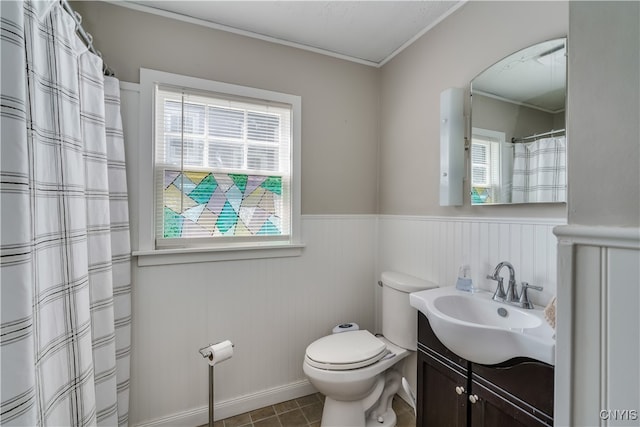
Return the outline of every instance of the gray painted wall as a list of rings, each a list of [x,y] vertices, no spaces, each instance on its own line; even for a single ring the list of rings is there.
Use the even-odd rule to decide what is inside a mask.
[[[543,40],[563,36],[569,32],[569,4],[565,2],[469,2],[379,70],[296,49],[194,25],[99,2],[73,2],[101,50],[122,81],[137,82],[140,66],[296,94],[303,96],[303,137],[302,214],[407,214],[457,216],[496,216],[565,217],[566,205],[491,207],[471,207],[467,193],[463,207],[440,207],[438,202],[439,142],[439,92],[449,87],[468,87],[468,82],[487,66],[518,49]],[[638,63],[638,2],[571,2],[571,36],[569,40],[569,102],[568,110],[569,184],[569,219],[570,223],[637,226],[640,220]]]
[[[464,87],[468,93],[469,83],[473,77],[500,59],[524,47],[549,39],[566,36],[568,32],[568,4],[563,2],[469,2],[388,63],[382,68],[381,97],[380,200],[379,213],[386,214],[492,217],[516,216],[537,217],[566,217],[566,204],[553,204],[488,207],[471,207],[468,192],[469,184],[465,181],[464,207],[439,207],[439,98],[442,91],[450,87]],[[468,116],[468,104],[465,109]]]
[[[559,129],[555,125],[554,119],[558,116],[563,116],[559,113],[554,115],[550,113],[485,96],[475,94],[472,99],[473,111],[472,126],[491,130],[504,131],[506,140],[510,141],[512,137],[517,137],[545,132],[554,129]]]
[[[301,95],[303,99],[302,172],[302,214],[407,214],[457,216],[498,216],[564,217],[567,213],[565,204],[504,207],[471,207],[467,193],[462,208],[440,208],[438,202],[439,136],[439,95],[442,90],[454,86],[468,88],[469,81],[478,73],[499,59],[525,46],[544,40],[567,35],[568,29],[568,5],[564,2],[469,2],[382,68],[377,69],[293,48],[274,44],[100,2],[74,2],[73,7],[84,16],[84,25],[93,35],[97,46],[122,81],[138,82],[138,69],[142,67]],[[524,31],[522,22],[537,22]]]
[[[122,81],[139,82],[139,71],[141,67],[298,95],[302,96],[302,214],[375,214],[377,209],[377,164],[379,97],[379,69],[345,61],[318,54],[166,18],[102,2],[74,2],[72,6],[83,16],[83,25],[93,36],[97,48]]]
[[[584,225],[640,226],[640,2],[571,2],[570,4],[570,20],[568,96],[568,158],[569,202],[568,223]]]

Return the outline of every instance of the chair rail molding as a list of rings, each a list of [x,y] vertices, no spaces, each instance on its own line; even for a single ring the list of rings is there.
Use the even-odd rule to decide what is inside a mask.
[[[557,336],[555,382],[555,420],[557,425],[636,425],[640,416],[640,340],[640,312],[637,307],[640,297],[640,229],[636,227],[609,227],[574,225],[566,225],[553,228],[558,239]]]

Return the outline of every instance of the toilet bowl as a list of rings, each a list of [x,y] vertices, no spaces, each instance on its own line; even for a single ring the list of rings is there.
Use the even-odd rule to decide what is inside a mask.
[[[322,419],[322,426],[394,426],[396,417],[388,404],[397,390],[402,377],[402,361],[410,352],[395,345],[382,337],[376,337],[367,331],[353,331],[325,337],[313,343],[323,340],[322,344],[329,346],[335,345],[336,360],[351,360],[345,363],[336,363],[337,366],[328,367],[319,367],[317,361],[311,358],[317,354],[308,349],[303,366],[304,373],[319,392],[326,396]],[[370,340],[370,344],[377,342],[382,350],[372,358],[357,351],[360,343]],[[376,407],[385,391],[388,395],[389,402],[383,402],[381,409]],[[393,378],[387,378],[386,372],[395,367]],[[343,365],[360,365],[355,368],[348,368]],[[394,387],[386,382],[397,382],[398,386]],[[333,337],[340,338],[333,341]],[[350,354],[351,349],[356,351]],[[352,345],[347,343],[352,340]]]
[[[403,274],[392,272],[384,272],[381,277],[383,288],[383,304],[382,320],[384,336],[380,335],[376,336],[365,330],[350,331],[329,335],[318,339],[307,347],[303,364],[303,371],[313,386],[326,397],[321,423],[322,427],[392,427],[396,425],[396,416],[391,406],[392,399],[401,385],[405,358],[416,350],[417,334],[416,310],[409,305],[409,293],[435,287],[434,283]]]

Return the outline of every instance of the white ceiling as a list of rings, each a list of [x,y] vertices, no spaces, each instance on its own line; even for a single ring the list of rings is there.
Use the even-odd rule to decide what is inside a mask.
[[[382,65],[463,4],[466,0],[446,1],[439,0],[417,1],[240,1],[162,1],[141,0],[115,3],[126,6],[249,36],[294,46],[374,66]]]

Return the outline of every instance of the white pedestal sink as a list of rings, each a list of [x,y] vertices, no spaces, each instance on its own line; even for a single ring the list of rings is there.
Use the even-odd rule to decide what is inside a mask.
[[[492,294],[483,290],[472,293],[457,290],[455,287],[445,287],[417,292],[410,294],[410,304],[426,316],[435,334],[444,345],[458,355],[472,362],[489,365],[501,363],[516,357],[527,357],[553,365],[555,364],[555,332],[545,320],[543,308],[525,309],[491,300]]]

